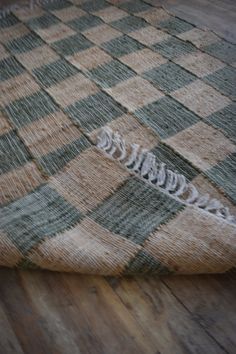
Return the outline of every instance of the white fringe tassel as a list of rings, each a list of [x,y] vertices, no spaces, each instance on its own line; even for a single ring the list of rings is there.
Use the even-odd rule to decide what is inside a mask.
[[[197,189],[193,184],[188,182],[184,176],[167,168],[165,163],[158,161],[154,154],[145,149],[141,148],[139,144],[127,144],[118,132],[114,132],[108,127],[103,127],[97,138],[97,147],[104,151],[109,156],[121,162],[129,169],[146,181],[184,204],[194,206],[202,209],[218,217],[222,218],[231,223],[236,224],[236,217],[230,214],[229,208],[224,206],[220,201],[214,198],[210,198],[209,194],[200,195]]]

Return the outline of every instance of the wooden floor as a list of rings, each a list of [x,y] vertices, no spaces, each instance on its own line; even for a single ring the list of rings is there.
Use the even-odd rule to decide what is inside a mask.
[[[198,353],[202,354],[236,353],[236,274],[205,276],[198,276],[151,278],[134,278],[118,279],[34,271],[17,271],[1,268],[0,273],[0,354],[7,354],[78,354],[125,354],[157,353],[166,354]],[[236,42],[235,19],[235,0],[148,0],[153,3],[160,4],[164,2],[165,7],[179,16],[202,26],[208,26],[225,38]]]
[[[1,268],[0,273],[0,354],[22,353],[35,354],[72,354],[81,353],[104,354],[175,353],[199,353],[203,354],[236,353],[236,276],[232,274],[209,276],[187,276],[155,278],[129,278],[119,279],[35,271],[15,271]]]

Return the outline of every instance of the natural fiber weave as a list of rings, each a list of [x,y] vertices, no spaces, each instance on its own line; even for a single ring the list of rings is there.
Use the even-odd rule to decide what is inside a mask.
[[[177,274],[225,272],[236,266],[236,185],[235,181],[236,171],[235,73],[236,47],[212,33],[201,29],[141,0],[128,1],[122,0],[96,1],[74,0],[41,1],[32,11],[27,7],[18,8],[0,20],[0,250],[0,265],[108,275],[139,274]]]

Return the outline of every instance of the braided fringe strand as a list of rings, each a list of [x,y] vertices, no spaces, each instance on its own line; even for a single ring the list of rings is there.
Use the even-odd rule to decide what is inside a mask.
[[[187,181],[184,176],[167,168],[165,163],[161,161],[158,161],[154,154],[145,149],[141,148],[139,144],[129,144],[122,138],[118,132],[114,132],[108,127],[103,127],[97,137],[97,147],[105,152],[108,156],[121,162],[124,166],[155,187],[182,203],[189,206],[194,206],[225,220],[230,223],[236,224],[236,217],[230,214],[229,208],[225,206],[218,200],[209,196],[209,194],[201,195],[193,184]]]

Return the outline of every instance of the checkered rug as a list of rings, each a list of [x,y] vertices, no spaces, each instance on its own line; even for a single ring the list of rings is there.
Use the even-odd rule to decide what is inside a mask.
[[[213,33],[199,28],[141,0],[128,1],[120,0],[98,1],[70,0],[43,1],[31,11],[25,8],[19,8],[0,20],[0,201],[0,265],[12,267],[35,268],[105,275],[187,273],[207,273],[228,271],[236,265],[236,229],[232,215],[236,215],[236,124],[235,120],[236,46],[220,38]],[[148,157],[164,170],[150,183],[150,162],[148,174],[144,171]],[[181,200],[178,195],[180,181],[192,188],[190,194]],[[130,160],[125,160],[124,153],[129,153]],[[157,176],[154,165],[152,175]],[[182,195],[188,190],[183,186]]]

